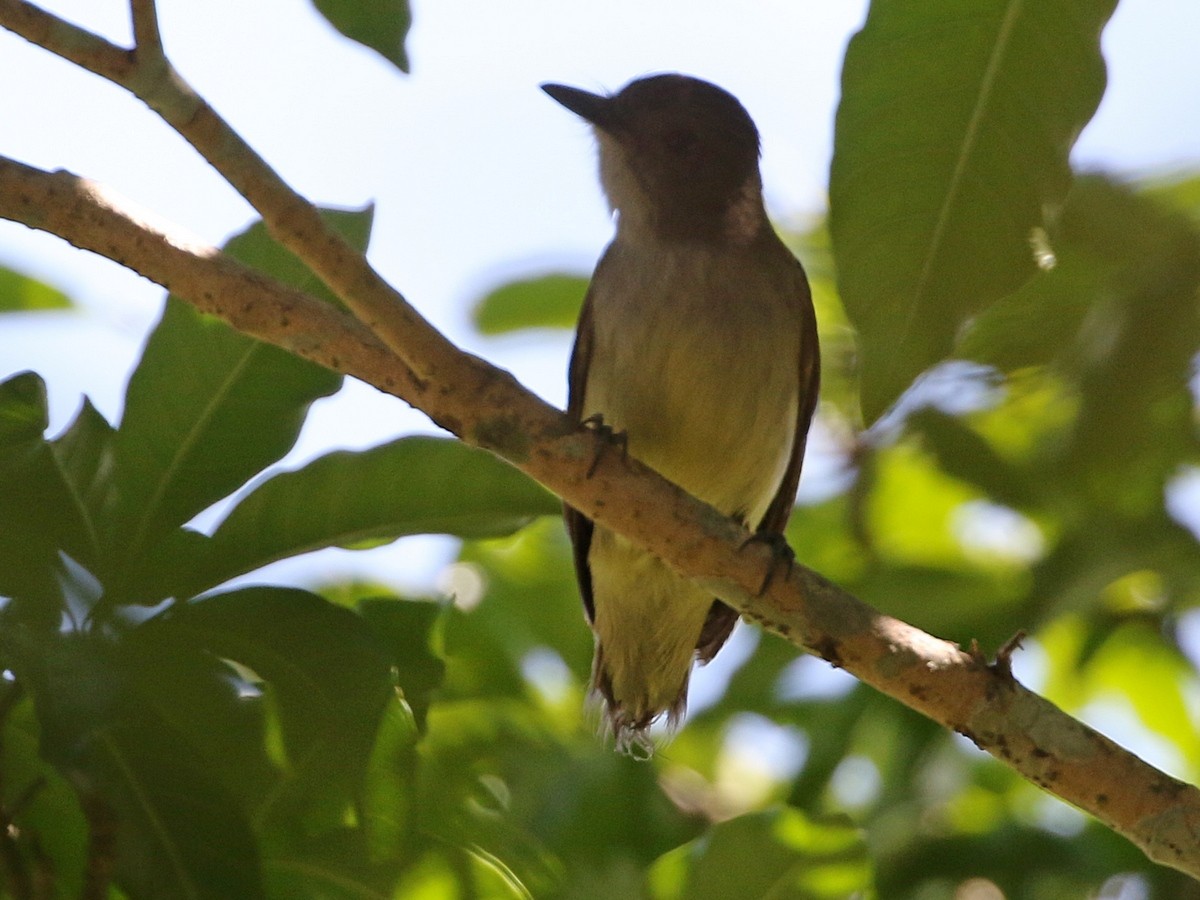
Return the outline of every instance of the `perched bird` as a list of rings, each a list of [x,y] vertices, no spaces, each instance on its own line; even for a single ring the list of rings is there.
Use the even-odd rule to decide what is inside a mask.
[[[592,420],[625,435],[626,451],[694,495],[766,537],[778,542],[794,504],[807,434],[818,396],[819,356],[815,318],[805,272],[768,223],[762,199],[757,128],[737,98],[713,84],[677,73],[636,79],[614,95],[605,96],[558,84],[543,84],[545,93],[592,125],[599,143],[600,178],[616,221],[616,235],[599,262],[584,303],[569,369],[569,413],[578,423]],[[739,616],[734,610],[673,572],[660,560],[566,506],[565,512],[583,604],[595,636],[592,688],[603,700],[607,725],[624,751],[653,750],[647,728],[664,713],[673,727],[683,713],[693,658],[708,662],[727,640]]]

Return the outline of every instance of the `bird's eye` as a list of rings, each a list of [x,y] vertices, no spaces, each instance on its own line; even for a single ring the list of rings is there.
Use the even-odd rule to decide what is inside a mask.
[[[665,136],[665,146],[672,155],[679,157],[686,157],[691,155],[698,142],[696,134],[691,129],[679,128],[667,132]]]

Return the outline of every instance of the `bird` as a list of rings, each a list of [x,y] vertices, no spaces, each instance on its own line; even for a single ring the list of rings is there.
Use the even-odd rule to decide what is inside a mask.
[[[759,167],[760,137],[751,116],[731,93],[697,77],[668,72],[639,78],[610,95],[559,84],[540,85],[549,96],[591,125],[597,140],[600,180],[615,222],[615,234],[597,264],[583,303],[568,369],[568,416],[577,424],[600,424],[631,456],[778,547],[795,501],[808,432],[819,397],[820,360],[815,313],[804,268],[775,232],[765,212]],[[651,724],[664,717],[670,733],[681,723],[693,662],[708,663],[724,645],[738,620],[738,612],[634,544],[564,504],[579,590],[594,639],[591,689],[602,705],[603,726],[620,750],[636,756],[654,753]]]

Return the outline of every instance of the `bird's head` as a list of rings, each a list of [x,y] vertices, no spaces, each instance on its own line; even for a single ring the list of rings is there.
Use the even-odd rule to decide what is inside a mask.
[[[608,200],[625,226],[650,227],[665,235],[697,238],[752,237],[762,225],[761,182],[758,169],[759,137],[755,125],[739,101],[728,92],[706,81],[678,74],[659,74],[635,80],[614,95],[601,95],[555,83],[541,86],[552,98],[593,125],[599,141],[601,178]]]

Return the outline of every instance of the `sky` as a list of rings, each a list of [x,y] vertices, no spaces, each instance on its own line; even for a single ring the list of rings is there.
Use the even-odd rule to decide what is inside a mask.
[[[377,204],[371,261],[422,313],[457,342],[504,367],[552,402],[563,404],[569,335],[481,338],[469,328],[469,308],[487,289],[514,277],[556,269],[586,273],[609,238],[611,226],[595,177],[595,156],[588,128],[537,90],[544,80],[613,91],[643,73],[679,70],[715,81],[741,98],[762,131],[765,193],[774,218],[799,224],[823,212],[840,65],[846,42],[865,17],[864,0],[773,0],[737,5],[711,0],[612,0],[608,3],[456,0],[414,1],[414,26],[408,44],[413,73],[406,77],[376,55],[336,34],[304,0],[161,0],[160,15],[166,47],[177,68],[297,189],[320,204],[347,207]],[[63,168],[96,180],[210,243],[219,244],[254,219],[251,209],[168,127],[120,90],[5,32],[0,35],[0,153],[48,169]],[[29,367],[41,372],[49,384],[53,431],[66,425],[86,392],[110,419],[118,418],[124,383],[161,308],[163,291],[112,263],[74,250],[52,237],[0,221],[0,262],[55,285],[78,301],[80,312],[6,318],[0,325],[0,378]],[[1103,38],[1111,82],[1100,111],[1075,148],[1076,165],[1132,175],[1200,165],[1200,4],[1193,0],[1124,0]],[[407,432],[435,430],[421,414],[360,384],[350,383],[338,398],[318,403],[286,467],[332,448],[368,446]],[[414,538],[370,555],[333,551],[288,570],[288,580],[369,570],[411,588],[433,583],[452,550],[445,540]],[[126,5],[116,0],[60,0],[45,7],[123,44],[130,40]]]

